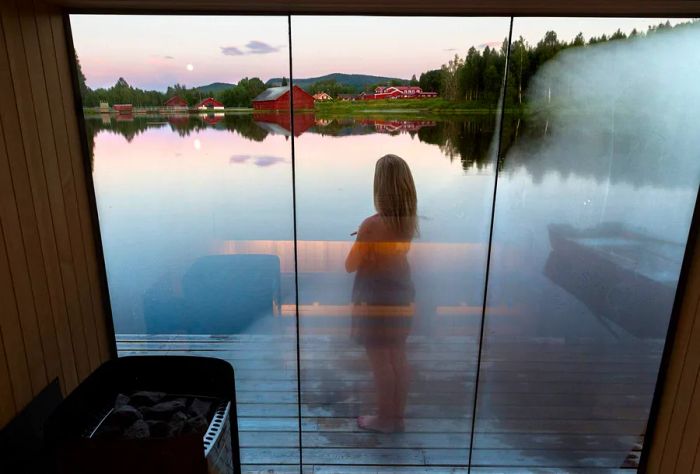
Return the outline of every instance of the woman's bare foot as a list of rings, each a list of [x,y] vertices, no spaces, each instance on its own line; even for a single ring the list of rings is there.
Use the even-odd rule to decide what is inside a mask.
[[[381,419],[377,416],[369,415],[359,416],[357,420],[358,427],[365,430],[387,434],[392,433],[396,430],[396,426],[392,419]]]

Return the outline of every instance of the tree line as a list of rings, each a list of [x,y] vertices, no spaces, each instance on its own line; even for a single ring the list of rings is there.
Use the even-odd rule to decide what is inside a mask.
[[[83,107],[98,107],[102,101],[110,105],[119,104],[131,104],[138,107],[156,107],[161,106],[171,97],[178,96],[184,99],[191,108],[203,99],[212,96],[221,102],[227,107],[251,107],[252,99],[268,88],[260,78],[243,78],[235,86],[216,92],[210,92],[202,91],[196,88],[189,88],[181,84],[175,84],[167,88],[165,92],[154,90],[145,90],[129,85],[125,79],[120,77],[114,85],[108,88],[98,88],[93,90],[87,86],[85,77],[82,71],[78,58],[76,57],[77,74]]]
[[[425,72],[420,75],[419,84],[424,90],[438,91],[441,96],[449,100],[481,103],[493,107],[497,104],[501,90],[503,74],[505,68],[508,43],[507,37],[499,48],[485,47],[482,52],[472,46],[464,57],[457,55],[441,68]],[[602,43],[646,36],[662,31],[694,24],[698,20],[672,26],[668,21],[655,26],[650,26],[646,32],[634,29],[628,35],[619,29],[612,34],[585,39],[583,33],[579,33],[573,40],[567,42],[559,39],[555,31],[548,31],[536,45],[531,45],[521,36],[511,43],[511,53],[508,69],[509,80],[506,95],[506,103],[521,105],[525,102],[524,94],[531,79],[542,65],[565,49],[577,47],[586,47]]]
[[[447,100],[468,102],[492,108],[496,106],[500,95],[508,45],[507,37],[499,48],[484,47],[483,51],[471,46],[464,57],[457,55],[440,68],[421,73],[418,79],[415,75],[409,80],[394,80],[387,84],[374,84],[364,87],[363,91],[372,92],[377,86],[398,85],[418,85],[425,91],[434,91]],[[186,99],[188,106],[193,106],[203,98],[212,96],[228,107],[250,107],[254,98],[268,87],[257,77],[242,79],[232,87],[215,93],[202,91],[196,88],[189,88],[181,84],[170,85],[165,92],[139,89],[130,85],[122,77],[110,88],[89,89],[76,56],[79,86],[84,107],[98,107],[101,101],[110,104],[128,103],[138,106],[162,106],[166,100],[176,95]],[[645,33],[635,29],[628,35],[619,29],[613,34],[585,39],[581,32],[571,41],[561,41],[555,31],[548,31],[536,45],[531,45],[521,37],[511,43],[511,55],[509,63],[509,79],[506,94],[507,103],[521,105],[525,102],[524,93],[530,80],[541,66],[566,48],[585,47],[601,43],[649,35],[662,31],[697,23],[696,20],[672,26],[668,22],[649,27]],[[325,80],[306,86],[305,90],[311,94],[326,92],[335,98],[340,94],[356,94],[360,92],[357,87],[332,80]],[[284,77],[283,86],[288,81]]]

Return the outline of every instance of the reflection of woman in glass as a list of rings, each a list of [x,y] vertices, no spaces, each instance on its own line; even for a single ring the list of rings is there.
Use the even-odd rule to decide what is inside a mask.
[[[374,179],[374,202],[377,213],[363,221],[357,233],[357,238],[345,262],[347,272],[356,272],[352,296],[353,307],[352,322],[353,337],[365,346],[373,372],[377,396],[377,414],[373,416],[358,416],[358,426],[364,429],[386,433],[404,430],[404,414],[408,390],[409,371],[406,354],[406,342],[413,313],[414,289],[407,257],[411,241],[417,233],[417,200],[415,187],[411,172],[406,162],[396,155],[387,155],[377,160]]]

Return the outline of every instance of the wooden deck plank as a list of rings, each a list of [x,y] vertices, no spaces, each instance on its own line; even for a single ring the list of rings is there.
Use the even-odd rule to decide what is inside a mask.
[[[512,393],[517,392],[535,392],[546,391],[550,393],[636,393],[640,391],[647,391],[655,386],[652,382],[642,383],[610,381],[593,381],[580,383],[564,381],[546,381],[533,380],[520,382],[498,381],[480,381],[479,391],[485,393],[497,391]],[[349,381],[320,379],[311,381],[301,381],[301,393],[318,391],[329,392],[373,392],[375,388],[374,382],[370,380],[361,380]],[[475,386],[474,381],[433,380],[413,381],[409,389],[415,393],[425,390],[435,393],[451,393],[458,394],[473,393]],[[237,391],[279,392],[297,391],[297,380],[279,380],[275,381],[245,380],[237,381]]]
[[[607,344],[588,338],[554,338],[499,336],[491,336],[488,340],[489,347],[483,352],[488,353],[495,350],[526,347],[545,347],[553,350],[570,349],[586,352],[594,352],[602,349],[607,353],[663,351],[663,341],[650,340],[642,341],[619,341],[614,344]],[[146,343],[159,342],[175,343],[218,342],[251,342],[255,343],[266,342],[297,342],[293,324],[281,327],[277,334],[181,334],[127,334],[121,333],[116,335],[117,342],[141,341]],[[411,334],[406,342],[408,346],[424,344],[429,346],[452,347],[463,347],[478,344],[478,338],[469,336],[443,335],[438,337],[431,335]],[[348,347],[358,347],[348,334],[343,337],[336,335],[301,336],[300,345],[321,348],[338,345]]]
[[[303,448],[303,455],[304,463],[311,464],[361,465],[385,465],[389,466],[412,465],[426,465],[426,458],[424,449],[414,449],[384,448],[380,449],[370,448],[351,449],[343,448]],[[468,450],[464,449],[462,451],[466,454]],[[465,460],[461,463],[466,464]],[[463,457],[466,460],[467,456]]]
[[[596,404],[605,404],[607,400],[613,400],[619,404],[629,399],[638,400],[640,398],[632,395],[604,394],[559,394],[537,393],[493,393],[488,396],[493,406],[497,406],[493,401],[498,401],[498,406],[520,406],[526,409],[533,405],[540,406],[550,403],[554,406],[577,406],[586,407],[589,401],[597,400]],[[296,403],[297,397],[297,392],[284,392],[260,393],[243,391],[237,393],[237,403]],[[349,403],[363,403],[369,400],[370,393],[362,394],[354,393],[344,394],[343,398],[331,397],[325,392],[311,392],[303,394],[303,400],[305,404],[323,404],[344,402]],[[454,405],[461,405],[469,403],[469,399],[457,400],[453,395],[445,396],[438,394],[421,394],[409,393],[409,403],[433,403],[443,405],[447,407]],[[649,401],[645,404],[640,401],[640,407],[647,410],[652,396],[648,396]],[[581,404],[576,404],[575,397],[583,397],[586,402]]]
[[[617,468],[568,468],[564,470],[559,467],[537,467],[536,473],[539,474],[629,474],[635,470]],[[473,467],[469,472],[475,474],[531,474],[532,470],[528,468],[518,467]]]
[[[664,350],[660,345],[641,342],[637,345],[628,342],[615,345],[577,341],[551,341],[534,338],[520,340],[507,338],[501,341],[492,341],[483,355],[488,356],[495,353],[505,353],[514,351],[533,350],[549,352],[584,353],[604,355],[647,353],[655,353]],[[296,339],[291,326],[288,334],[275,334],[260,335],[248,334],[226,335],[188,335],[184,334],[162,335],[117,335],[117,344],[140,344],[146,347],[188,345],[205,348],[211,345],[260,344],[261,342],[268,343],[296,345]],[[424,348],[451,351],[468,350],[474,352],[478,351],[478,340],[472,337],[456,336],[437,336],[431,337],[412,335],[407,340],[407,348]],[[302,349],[329,351],[336,349],[347,350],[362,350],[349,335],[326,336],[320,335],[302,336],[299,342]]]
[[[535,406],[525,407],[514,405],[488,407],[489,411],[497,413],[499,417],[507,419],[565,419],[569,420],[584,419],[623,420],[644,420],[647,406],[610,406],[606,405],[553,407],[549,406]],[[367,410],[372,400],[370,396],[363,402],[328,401],[322,404],[311,404],[303,399],[301,410],[302,416],[309,417],[350,417],[355,416]],[[419,418],[465,418],[471,415],[472,405],[467,403],[459,405],[443,405],[438,403],[424,404],[411,403],[407,408],[406,413],[408,417]],[[297,416],[298,410],[296,403],[238,403],[238,417],[259,417],[263,416],[282,417]],[[487,410],[480,410],[481,414]]]
[[[370,466],[466,466],[469,458],[468,449],[372,448],[362,448],[303,448],[302,453],[305,464],[363,465]],[[623,451],[569,451],[531,450],[525,452],[517,450],[475,450],[472,456],[472,466],[477,467],[482,466],[523,467],[534,468],[555,465],[561,469],[574,468],[616,468],[623,464],[627,453]],[[296,464],[299,459],[297,448],[241,448],[241,458],[243,463],[252,464],[253,461],[265,464]]]
[[[297,471],[300,458],[300,454],[298,448],[245,448],[241,447],[240,452],[241,464],[251,464],[255,463],[264,464],[287,464],[296,467]]]
[[[266,465],[256,464],[242,464],[241,467],[242,474],[300,474],[300,470],[298,465],[290,465],[270,464]],[[313,466],[304,466],[301,474],[313,474]]]
[[[596,355],[584,356],[572,354],[567,356],[561,355],[548,356],[541,353],[533,354],[520,353],[504,356],[483,358],[482,362],[489,364],[507,364],[515,359],[525,361],[529,364],[551,364],[554,357],[558,358],[558,363],[581,363],[589,365],[605,364],[611,360],[618,364],[630,364],[644,367],[651,371],[657,370],[658,364],[658,358],[647,364],[639,363],[645,357],[632,355],[618,355],[602,356]],[[259,353],[244,349],[238,350],[234,349],[224,350],[216,348],[195,350],[184,347],[168,349],[151,349],[135,348],[129,349],[119,346],[120,355],[166,354],[171,355],[189,354],[235,360],[249,358],[259,358],[267,354],[274,354],[276,359],[295,360],[297,355],[293,353],[293,349],[263,352]],[[477,359],[469,354],[453,354],[447,355],[424,353],[416,353],[409,350],[407,354],[409,359],[441,362],[450,361],[449,367],[474,367]],[[358,361],[365,362],[365,353],[336,350],[327,352],[328,356],[335,355],[334,359],[343,364],[351,364]],[[324,353],[319,351],[301,351],[299,359],[311,362],[322,362],[327,359]]]
[[[467,474],[469,470],[465,467],[461,468],[457,467],[403,466],[350,466],[322,465],[315,465],[313,468],[313,474],[391,474],[395,473],[400,474]]]
[[[616,472],[626,457],[641,442],[658,367],[658,347],[650,344],[640,356],[640,347],[618,347],[611,351],[601,351],[599,344],[567,344],[528,341],[520,344],[510,343],[484,354],[473,456],[476,467],[471,472],[526,472],[533,467],[539,472]],[[304,473],[465,473],[470,438],[475,372],[474,352],[464,344],[472,339],[452,337],[448,345],[424,339],[409,343],[409,356],[415,375],[410,389],[405,433],[389,435],[364,432],[357,427],[356,415],[372,408],[375,389],[364,351],[347,341],[331,336],[305,337],[301,346],[301,415]],[[244,472],[298,472],[299,434],[295,341],[285,336],[252,336],[198,337],[161,335],[153,337],[119,336],[119,354],[190,354],[219,357],[230,362],[236,369],[239,426]]]
[[[523,451],[515,449],[501,450],[486,450],[476,449],[472,455],[472,467],[484,466],[523,467],[531,468],[555,466],[560,469],[577,468],[618,468],[623,464],[627,455],[628,450],[614,451],[542,450],[531,450]],[[461,453],[454,450],[431,450],[426,452],[428,464],[440,462],[447,464],[453,459],[456,463],[461,457]]]

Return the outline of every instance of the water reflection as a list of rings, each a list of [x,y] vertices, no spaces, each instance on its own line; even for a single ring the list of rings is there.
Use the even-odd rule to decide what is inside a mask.
[[[396,136],[404,133],[422,142],[439,146],[440,150],[451,160],[460,160],[465,170],[475,167],[482,169],[489,165],[488,151],[493,139],[495,114],[463,116],[448,118],[442,117],[412,118],[384,116],[372,117],[339,117],[317,116],[312,113],[301,113],[294,116],[294,133],[297,138],[306,133],[338,137],[381,133]],[[288,137],[292,134],[292,123],[288,113],[222,114],[112,115],[105,114],[85,117],[89,148],[93,157],[95,136],[103,131],[122,135],[130,142],[137,136],[149,129],[165,127],[183,137],[207,128],[231,131],[249,140],[262,141],[270,134]]]
[[[293,341],[296,311],[295,271],[298,275],[304,411],[324,426],[319,444],[354,447],[370,442],[403,450],[393,458],[413,462],[418,444],[439,438],[453,456],[431,458],[429,462],[464,464],[468,455],[478,340],[494,170],[491,151],[496,123],[494,115],[434,116],[336,116],[305,114],[294,121],[297,167],[298,269],[295,265],[291,200],[291,122],[285,114],[227,114],[112,117],[89,117],[85,122],[94,155],[95,180],[115,324],[118,333],[221,333],[284,334]],[[686,128],[646,116],[637,129],[619,103],[617,109],[569,110],[544,107],[532,115],[506,114],[495,232],[473,454],[473,463],[554,466],[621,466],[644,430],[659,359],[667,317],[698,180],[698,138]],[[420,202],[421,237],[412,241],[407,257],[416,291],[406,355],[414,371],[405,412],[407,434],[371,441],[357,437],[355,416],[374,411],[374,377],[364,353],[348,341],[352,323],[352,276],[345,272],[344,261],[351,248],[353,228],[372,212],[372,169],[377,156],[396,152],[411,166]],[[252,281],[264,294],[251,289],[226,257],[268,256],[280,266]],[[339,334],[348,343],[339,350],[335,342]],[[236,306],[250,309],[233,318]],[[206,275],[217,275],[219,287]],[[212,317],[194,311],[204,307]]]
[[[542,183],[548,173],[555,172],[564,179],[571,177],[590,177],[599,181],[624,182],[635,186],[652,185],[677,186],[692,185],[697,177],[692,174],[675,174],[673,166],[690,166],[690,162],[700,160],[698,153],[678,154],[674,135],[682,142],[689,140],[680,128],[670,128],[669,121],[654,121],[647,115],[641,119],[631,116],[623,106],[613,110],[581,110],[575,115],[561,109],[544,109],[530,116],[506,114],[504,119],[503,170],[510,175],[521,169],[527,172],[536,184]],[[304,134],[340,137],[380,133],[395,136],[405,134],[424,143],[436,145],[445,157],[460,162],[464,170],[474,169],[485,170],[490,164],[489,150],[494,140],[495,116],[490,114],[452,117],[413,118],[371,117],[325,117],[307,113],[295,115],[294,134],[298,137]],[[246,139],[261,142],[269,135],[291,136],[290,116],[285,113],[257,114],[234,114],[107,115],[87,116],[85,121],[89,146],[93,155],[95,136],[101,132],[117,133],[130,141],[148,129],[167,128],[183,137],[208,128],[233,132]],[[687,143],[687,150],[700,149],[700,143]],[[672,164],[670,156],[677,156],[682,162]]]

